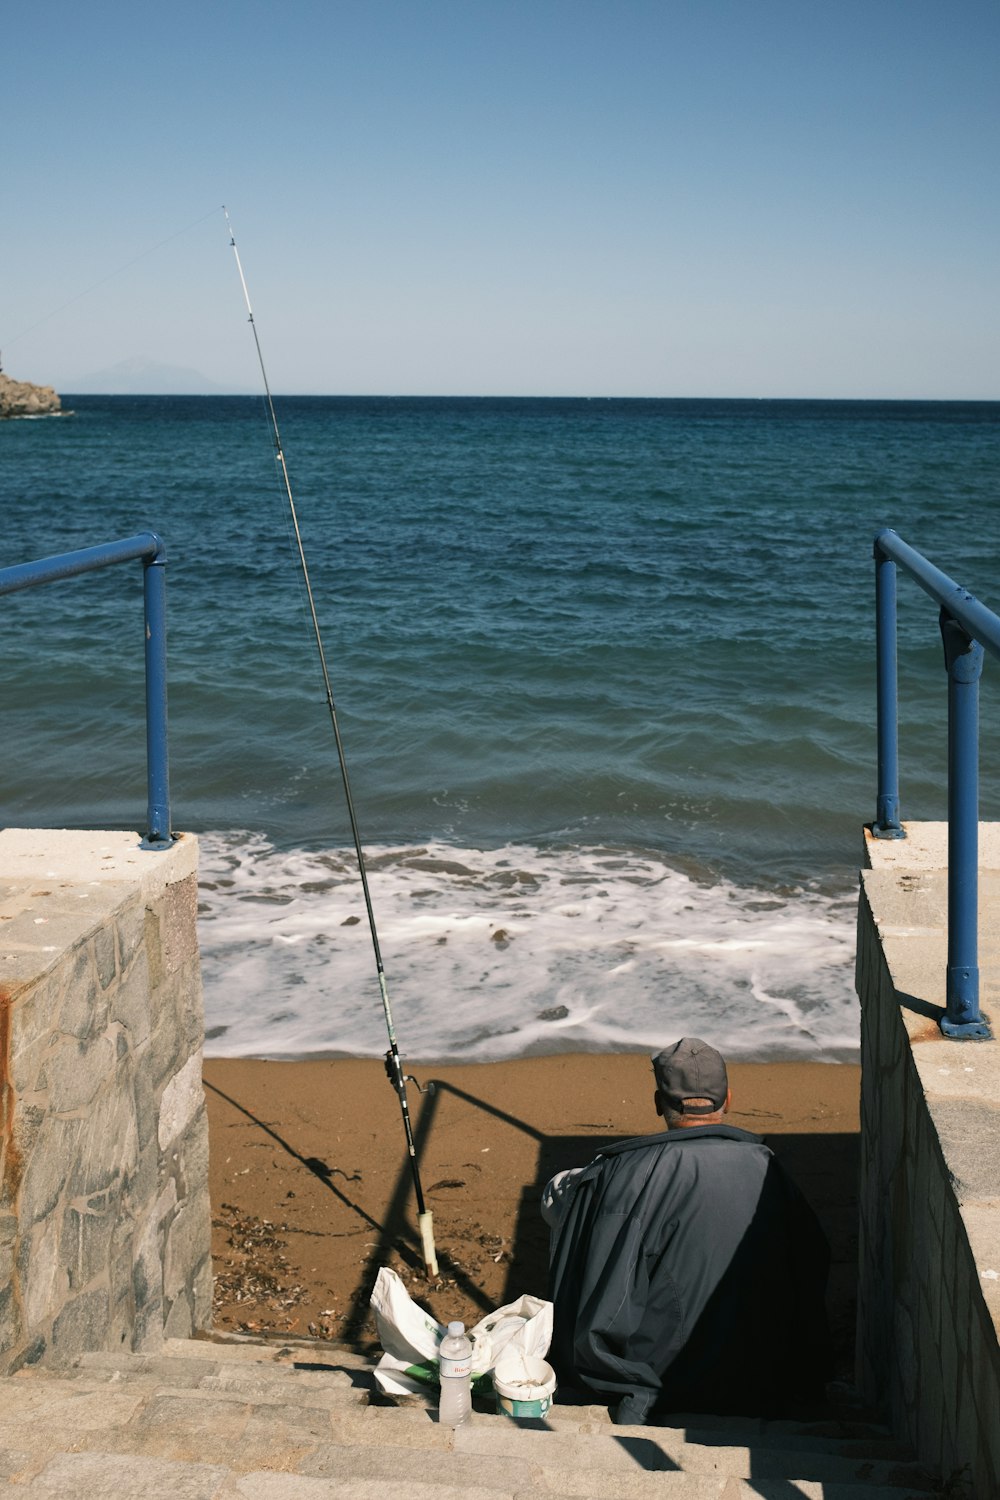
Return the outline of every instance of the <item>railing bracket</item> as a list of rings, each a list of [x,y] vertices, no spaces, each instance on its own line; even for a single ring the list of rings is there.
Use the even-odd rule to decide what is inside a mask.
[[[940,1021],[940,1028],[943,1035],[949,1039],[958,1040],[993,1040],[993,1034],[989,1024],[989,1018],[983,1013],[978,1021],[960,1022],[949,1021],[947,1017],[943,1016]]]

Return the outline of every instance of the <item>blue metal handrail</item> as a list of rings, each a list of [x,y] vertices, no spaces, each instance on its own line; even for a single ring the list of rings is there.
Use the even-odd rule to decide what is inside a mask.
[[[162,539],[152,531],[127,538],[31,562],[0,569],[0,595],[85,573],[122,562],[141,559],[143,563],[144,592],[147,778],[148,795],[146,847],[163,849],[171,843],[167,740],[166,628],[166,551]]]
[[[898,839],[906,836],[899,819],[898,768],[896,566],[901,566],[938,604],[948,683],[948,947],[945,1013],[940,1022],[944,1034],[955,1039],[985,1039],[992,1035],[979,1006],[978,921],[979,687],[985,648],[1000,659],[1000,618],[888,528],[875,536],[876,592],[878,775],[876,818],[871,830],[876,838]]]

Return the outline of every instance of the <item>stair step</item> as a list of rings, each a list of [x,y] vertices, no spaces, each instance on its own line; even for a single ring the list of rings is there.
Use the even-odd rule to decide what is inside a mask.
[[[765,1478],[735,1481],[732,1488],[725,1492],[723,1500],[939,1500],[940,1492],[936,1489],[930,1491],[905,1484],[901,1486],[893,1485],[869,1484],[864,1481],[850,1484],[809,1480],[797,1480],[791,1489],[787,1480],[770,1480]]]
[[[635,1466],[647,1471],[720,1474],[741,1479],[773,1478],[792,1482],[808,1479],[855,1484],[907,1485],[916,1490],[933,1491],[935,1478],[917,1463],[803,1450],[739,1445],[712,1446],[689,1441],[667,1429],[615,1427],[601,1434],[535,1431],[508,1423],[507,1428],[495,1418],[475,1418],[455,1434],[456,1451],[473,1452],[487,1459],[504,1455],[535,1457],[537,1461],[572,1468],[574,1464],[616,1472]],[[345,1433],[358,1417],[344,1412],[333,1418]]]
[[[408,1500],[531,1500],[540,1496],[585,1498],[608,1495],[608,1475],[602,1471],[552,1469],[546,1466],[491,1466],[486,1484],[482,1473],[452,1461],[406,1473],[371,1460],[379,1455],[346,1455],[341,1451],[306,1474],[261,1470],[236,1476],[219,1464],[171,1461],[158,1457],[104,1453],[60,1453],[38,1469],[9,1472],[26,1481],[23,1492],[34,1500],[85,1495],[91,1500],[384,1500],[389,1488],[404,1488]],[[614,1476],[615,1500],[793,1500],[908,1500],[926,1500],[926,1496],[897,1488],[801,1481],[791,1487],[787,1481],[757,1480],[733,1483],[723,1478],[674,1473],[645,1474],[639,1471]]]
[[[378,1399],[368,1358],[324,1340],[168,1339],[158,1354],[92,1353],[65,1370],[32,1367],[0,1383],[0,1479],[19,1483],[25,1496],[86,1495],[89,1500],[159,1500],[309,1500],[313,1497],[383,1498],[403,1484],[409,1500],[528,1500],[534,1496],[635,1500],[907,1500],[929,1500],[935,1482],[883,1428],[853,1415],[798,1422],[672,1414],[669,1426],[615,1427],[605,1407],[557,1405],[536,1425],[515,1424],[502,1415],[479,1409],[457,1433],[439,1425],[430,1394],[397,1406]]]
[[[164,1339],[162,1351],[164,1355],[175,1355],[218,1362],[299,1364],[321,1367],[353,1368],[371,1371],[375,1361],[369,1356],[358,1353],[347,1345],[327,1340],[305,1338],[287,1339],[259,1339],[234,1334],[224,1336],[203,1336],[193,1339]]]
[[[334,1402],[365,1404],[369,1401],[372,1384],[370,1370],[362,1368],[316,1367],[244,1361],[234,1363],[182,1358],[171,1355],[131,1356],[140,1363],[128,1363],[119,1355],[84,1355],[80,1362],[79,1375],[102,1376],[109,1381],[123,1381],[135,1378],[155,1379],[168,1388],[240,1392],[248,1399],[280,1401],[299,1398],[298,1393],[309,1391]]]

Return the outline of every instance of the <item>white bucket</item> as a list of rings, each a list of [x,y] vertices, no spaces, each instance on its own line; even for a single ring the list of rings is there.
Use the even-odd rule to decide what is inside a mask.
[[[545,1360],[517,1352],[501,1356],[493,1372],[493,1381],[496,1393],[498,1411],[513,1419],[536,1419],[544,1416],[551,1407],[556,1386],[555,1372]]]

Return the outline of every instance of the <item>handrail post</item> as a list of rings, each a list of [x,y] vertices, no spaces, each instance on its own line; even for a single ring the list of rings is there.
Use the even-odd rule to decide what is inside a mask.
[[[142,847],[153,850],[168,847],[171,841],[168,778],[166,644],[166,551],[162,540],[155,532],[146,532],[127,538],[0,569],[0,596],[38,585],[72,577],[127,561],[142,559],[144,570],[144,599],[147,770],[147,832]]]
[[[166,580],[166,553],[162,541],[154,555],[143,559],[147,758],[147,844],[153,848],[168,847],[171,840],[167,739]]]
[[[940,621],[948,679],[948,946],[946,992],[946,1012],[940,1023],[942,1032],[948,1037],[965,1039],[990,1038],[991,1032],[979,1009],[978,926],[979,683],[985,658],[983,649],[942,606]]]
[[[876,538],[874,553],[876,568],[876,660],[877,682],[877,808],[872,833],[878,839],[899,839],[907,837],[899,819],[898,757],[898,720],[896,564],[881,551]]]

